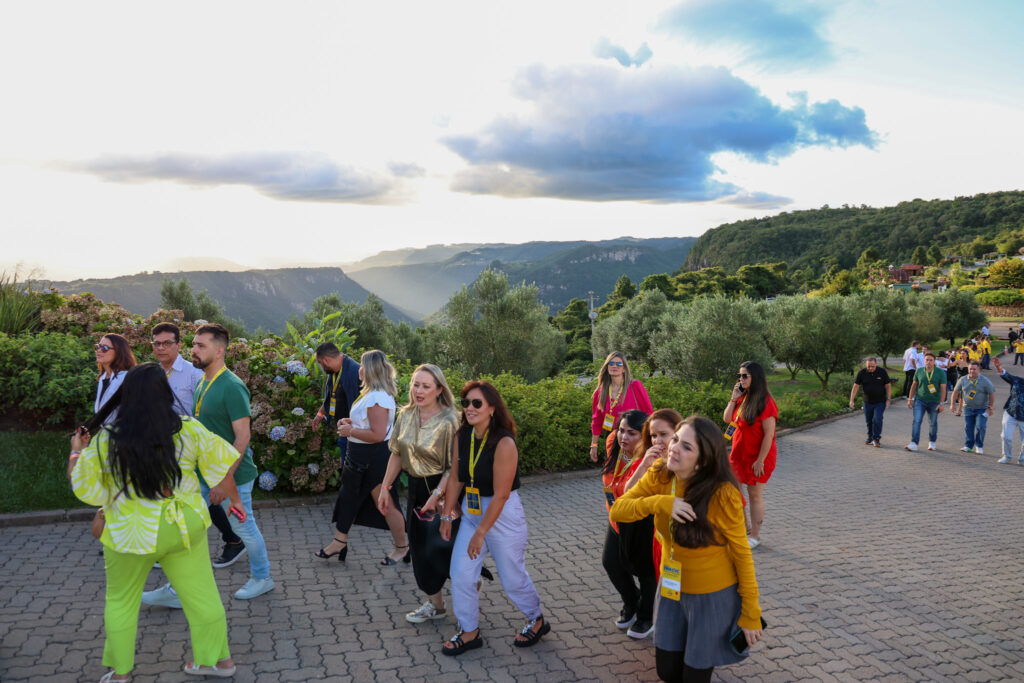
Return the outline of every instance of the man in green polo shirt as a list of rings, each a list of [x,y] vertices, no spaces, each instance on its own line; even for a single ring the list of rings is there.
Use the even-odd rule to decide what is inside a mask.
[[[930,422],[928,451],[935,451],[936,447],[938,414],[942,412],[942,404],[946,401],[947,385],[946,371],[941,368],[936,367],[934,354],[929,351],[924,355],[924,366],[916,369],[908,400],[908,407],[913,409],[914,413],[911,442],[904,449],[913,452],[917,451],[923,417],[927,412]]]

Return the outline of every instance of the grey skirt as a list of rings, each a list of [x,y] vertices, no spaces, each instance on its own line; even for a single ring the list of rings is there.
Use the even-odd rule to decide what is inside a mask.
[[[684,663],[690,667],[702,669],[736,663],[746,658],[749,648],[741,656],[734,652],[728,641],[737,628],[737,621],[741,613],[741,598],[736,584],[716,592],[705,594],[692,594],[682,593],[679,602],[659,595],[654,641],[657,649],[684,653]]]

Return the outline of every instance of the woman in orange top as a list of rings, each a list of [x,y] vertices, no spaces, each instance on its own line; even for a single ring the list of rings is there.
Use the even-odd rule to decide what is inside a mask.
[[[616,627],[627,630],[627,635],[639,639],[647,638],[653,631],[653,614],[657,582],[651,551],[653,540],[653,522],[649,516],[647,519],[638,518],[629,524],[610,524],[607,531],[602,560],[606,573],[621,597],[623,606]],[[607,505],[610,509],[612,503],[624,493],[625,485],[641,462],[637,448],[641,442],[641,432],[648,415],[641,410],[631,410],[622,414],[617,421],[615,441],[610,441],[602,478]]]
[[[768,390],[765,371],[761,365],[752,360],[741,365],[737,376],[738,380],[723,414],[723,420],[728,426],[726,432],[732,443],[729,459],[736,479],[746,486],[750,506],[747,526],[750,548],[756,548],[760,543],[760,532],[765,514],[764,489],[775,468],[777,455],[775,436],[778,413],[777,406]]]
[[[654,514],[657,529],[664,540],[660,602],[655,639],[657,672],[663,681],[709,681],[714,667],[741,661],[749,650],[737,653],[728,642],[738,626],[750,646],[762,637],[762,625],[753,560],[746,539],[742,497],[726,456],[725,440],[717,426],[705,417],[691,416],[677,430],[668,449],[668,459],[657,461],[639,483],[613,504],[609,518],[622,524]]]

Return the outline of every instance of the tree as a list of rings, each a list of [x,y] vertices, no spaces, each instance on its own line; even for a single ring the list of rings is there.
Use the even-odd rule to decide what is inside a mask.
[[[788,290],[788,281],[785,275],[787,267],[785,263],[769,264],[743,265],[737,271],[735,277],[743,283],[743,290],[746,295],[755,298],[762,298],[779,294]]]
[[[628,276],[623,273],[618,279],[613,290],[608,299],[604,304],[597,309],[599,321],[609,317],[624,306],[626,302],[635,296],[636,292],[636,288]]]
[[[656,364],[651,354],[651,342],[658,330],[660,317],[667,311],[680,305],[669,301],[659,289],[649,289],[627,302],[619,311],[609,318],[598,322],[593,335],[592,344],[596,357],[602,358],[614,350],[622,351],[630,360],[642,362],[654,368]]]
[[[857,308],[844,297],[804,298],[795,313],[800,332],[798,337],[803,350],[798,356],[802,367],[813,372],[821,383],[823,390],[827,390],[830,376],[836,372],[848,372],[859,363],[871,340],[871,335],[864,325]]]
[[[971,282],[971,278],[965,274],[962,266],[959,262],[955,262],[950,268],[949,274],[950,282],[953,287],[961,287],[970,283]]]
[[[589,317],[589,307],[587,302],[578,298],[573,298],[565,308],[560,311],[551,319],[551,323],[564,333],[568,350],[566,358],[566,362],[574,365],[575,369],[582,369],[593,360],[593,353],[591,347],[591,334],[592,326]]]
[[[927,254],[929,263],[939,265],[943,259],[942,249],[934,243],[928,250]]]
[[[213,299],[205,289],[194,294],[190,284],[187,278],[183,277],[177,282],[169,278],[163,280],[160,291],[161,299],[161,308],[168,310],[181,310],[186,321],[205,320],[212,323],[219,323],[228,329],[232,337],[241,337],[246,335],[244,325],[241,321],[228,317],[219,303]]]
[[[907,293],[890,291],[882,287],[861,292],[852,302],[859,310],[859,315],[870,335],[870,340],[867,348],[880,357],[882,368],[886,365],[888,356],[898,356],[907,346],[914,334],[914,322],[910,315],[910,306]]]
[[[798,313],[803,297],[778,297],[774,302],[761,304],[760,312],[764,320],[764,338],[771,355],[775,360],[784,364],[794,381],[802,366],[804,349],[800,338],[801,330],[799,326]]]
[[[824,285],[818,292],[822,296],[838,295],[847,296],[860,291],[861,284],[859,278],[849,270],[833,270],[826,275]]]
[[[1019,289],[1024,287],[1024,260],[1016,258],[1007,258],[996,262],[991,265],[988,270],[989,276],[989,284],[1001,287],[1010,287]]]
[[[927,251],[924,246],[918,245],[914,250],[910,260],[914,264],[923,265],[927,265]]]
[[[640,293],[653,289],[658,289],[668,298],[673,298],[675,291],[675,287],[670,277],[667,273],[647,275],[641,283],[640,288]]]
[[[935,294],[918,293],[908,295],[909,309],[909,315],[913,325],[913,333],[909,336],[925,344],[929,344],[942,337],[942,320],[944,313],[940,310],[939,299]]]
[[[955,338],[963,337],[978,331],[987,320],[987,316],[979,307],[972,292],[957,290],[948,290],[944,292],[932,294],[930,298],[935,300],[940,312],[940,328],[941,336],[949,340],[951,346],[955,344]]]
[[[668,374],[689,381],[712,381],[727,386],[735,381],[735,373],[740,364],[749,360],[759,362],[769,371],[772,366],[772,359],[761,333],[763,322],[754,302],[746,298],[733,298],[722,295],[699,297],[689,304],[670,307],[661,317],[659,328],[651,342],[651,352],[656,365]]]
[[[461,364],[470,376],[511,372],[532,381],[548,376],[558,368],[565,355],[565,340],[563,334],[548,322],[547,308],[539,301],[537,286],[522,284],[510,288],[506,274],[487,269],[483,271],[472,285],[465,286],[451,297],[443,310],[447,324],[439,333],[442,351]]]

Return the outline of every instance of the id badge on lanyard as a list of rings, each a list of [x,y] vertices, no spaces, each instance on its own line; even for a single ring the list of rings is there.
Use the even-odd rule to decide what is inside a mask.
[[[606,497],[606,501],[609,507],[614,505],[616,498],[612,488],[607,486],[603,490]]]
[[[724,432],[724,436],[727,441],[731,441],[735,432],[738,428],[736,421],[731,421],[727,426]]]
[[[330,417],[334,417],[336,413],[336,397],[332,396],[329,403],[329,413]]]
[[[671,558],[663,556],[663,560],[661,570],[661,593],[662,597],[677,601],[680,601],[681,589],[681,563]]]
[[[973,389],[967,393],[966,399],[969,401],[972,400],[976,397],[977,390]]]
[[[936,393],[937,390],[935,385],[933,383],[929,383],[927,386],[929,393]]]
[[[610,431],[613,429],[615,420],[614,421],[614,417],[610,412],[604,416],[603,429],[606,431]]]
[[[475,487],[466,487],[465,491],[466,495],[465,501],[466,499],[467,510],[469,514],[478,515],[482,514],[480,495],[479,489]]]

